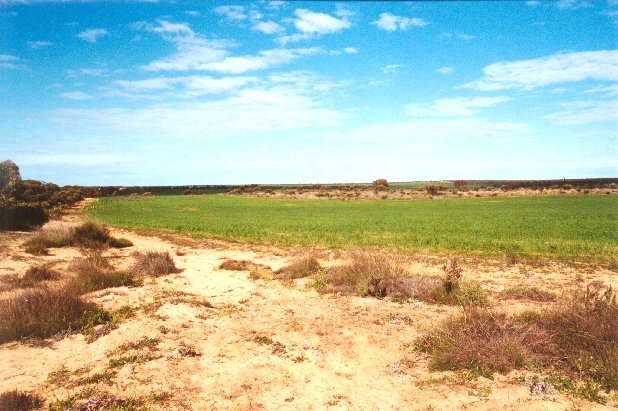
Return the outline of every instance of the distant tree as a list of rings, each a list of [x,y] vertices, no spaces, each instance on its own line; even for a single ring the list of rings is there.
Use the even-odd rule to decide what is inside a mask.
[[[454,180],[453,183],[455,188],[458,189],[465,186],[469,184],[470,183],[466,180]]]

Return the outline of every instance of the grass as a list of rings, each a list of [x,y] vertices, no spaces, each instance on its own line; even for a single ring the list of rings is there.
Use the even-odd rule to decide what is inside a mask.
[[[529,301],[544,302],[552,302],[557,300],[557,296],[553,293],[535,287],[518,285],[507,288],[500,292],[499,296],[503,299],[509,299]]]
[[[150,229],[190,234],[194,236],[263,244],[341,247],[373,247],[403,251],[425,251],[445,253],[503,256],[507,253],[521,257],[614,262],[618,240],[618,197],[590,195],[445,199],[426,199],[410,201],[384,200],[334,201],[260,198],[227,195],[151,197],[127,200],[120,198],[104,198],[86,207],[86,215],[107,224],[133,229]]]
[[[618,390],[618,309],[615,293],[611,289],[594,282],[586,290],[576,294],[573,298],[551,309],[514,317],[485,308],[472,307],[465,310],[463,315],[450,317],[416,341],[416,348],[430,355],[430,367],[435,370],[472,370],[482,375],[491,375],[494,371],[502,372],[529,367],[550,367],[563,373],[578,376],[583,382],[577,385],[580,395],[600,402],[604,397],[594,394],[601,390]]]
[[[296,259],[289,265],[278,270],[275,273],[278,278],[287,280],[296,279],[307,277],[317,273],[322,268],[315,256],[309,254]]]
[[[100,311],[95,304],[84,302],[77,294],[65,289],[57,290],[45,288],[41,289],[32,289],[0,299],[0,343],[17,340],[26,337],[33,337],[46,338],[67,330],[78,330],[88,323],[96,323],[92,316]]]
[[[0,394],[0,411],[27,411],[39,409],[43,404],[43,400],[38,395],[23,391],[13,390],[1,393]]]
[[[176,267],[173,259],[168,252],[146,251],[148,252],[138,252],[134,253],[135,262],[128,270],[134,275],[140,276],[147,275],[154,275],[154,276],[180,272],[180,270]]]

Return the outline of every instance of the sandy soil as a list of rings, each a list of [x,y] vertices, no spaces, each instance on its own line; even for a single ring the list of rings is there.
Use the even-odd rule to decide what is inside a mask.
[[[414,351],[412,342],[426,329],[459,308],[422,304],[403,304],[369,298],[318,294],[304,281],[250,280],[248,271],[229,271],[216,269],[224,259],[250,260],[277,269],[289,263],[297,251],[195,240],[178,236],[152,236],[121,230],[113,230],[113,235],[130,239],[136,246],[120,250],[107,250],[104,255],[119,269],[130,265],[135,250],[170,251],[182,272],[148,280],[142,287],[121,287],[88,294],[87,298],[110,310],[129,305],[137,315],[122,322],[117,329],[89,344],[80,333],[38,344],[19,342],[0,345],[0,392],[13,389],[37,391],[49,401],[64,399],[90,388],[125,397],[143,398],[150,409],[229,410],[319,410],[323,409],[368,410],[525,410],[610,409],[601,405],[561,395],[531,396],[529,388],[517,380],[525,371],[465,382],[454,373],[429,373],[427,356]],[[487,289],[496,292],[515,284],[526,284],[561,293],[577,285],[598,279],[618,287],[618,275],[597,266],[577,267],[556,263],[535,267],[477,259],[464,262],[465,278],[482,282]],[[21,274],[34,263],[55,262],[55,268],[68,276],[67,267],[70,261],[81,256],[77,248],[53,249],[50,256],[36,257],[24,253],[21,245],[32,233],[0,233],[0,277]],[[428,256],[410,256],[410,265],[416,272],[439,274],[443,258]],[[139,341],[147,337],[159,340],[155,347],[118,351],[122,344]],[[110,359],[133,354],[141,357],[139,361],[112,368]],[[495,300],[497,304],[513,310],[533,307],[539,304]],[[63,224],[74,224],[82,217],[75,212],[63,218]],[[322,252],[324,264],[333,264],[337,253]],[[86,378],[106,374],[102,381],[91,383]]]

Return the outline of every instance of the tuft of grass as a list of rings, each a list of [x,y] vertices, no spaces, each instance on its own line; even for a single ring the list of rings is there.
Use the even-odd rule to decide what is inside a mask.
[[[125,286],[134,286],[139,284],[131,273],[123,271],[105,271],[99,268],[97,268],[87,272],[81,272],[79,273],[68,281],[65,287],[78,295],[84,294],[99,290],[110,288]]]
[[[504,299],[525,300],[529,301],[546,302],[552,302],[557,300],[556,295],[552,293],[535,287],[525,286],[515,286],[506,289],[500,292],[500,298]]]
[[[131,241],[125,238],[118,238],[112,237],[109,242],[109,245],[113,248],[117,248],[117,249],[130,247],[134,245]]]
[[[56,279],[60,276],[57,272],[52,269],[50,265],[47,264],[43,265],[31,266],[26,272],[23,277],[23,281],[34,284],[44,281],[47,281]]]
[[[308,254],[297,259],[287,266],[282,268],[274,273],[278,278],[290,280],[302,278],[310,276],[318,272],[322,268],[315,256]]]
[[[181,271],[177,268],[171,255],[167,252],[148,251],[144,253],[138,252],[134,254],[135,261],[129,270],[133,275],[161,275],[173,273],[177,273]]]
[[[618,390],[618,305],[616,301],[616,294],[611,287],[606,287],[599,283],[595,282],[588,285],[586,289],[578,294],[570,301],[548,312],[541,315],[538,321],[540,325],[554,336],[554,341],[558,348],[556,356],[564,369],[575,372],[583,378],[599,384],[605,390]]]
[[[451,292],[447,292],[445,287],[442,285],[433,289],[430,295],[432,302],[440,304],[468,306],[477,306],[486,307],[490,304],[488,295],[480,285],[476,284],[468,284],[464,283],[455,288]]]
[[[50,223],[49,225],[39,231],[32,237],[24,243],[25,249],[26,252],[34,255],[48,255],[48,248],[58,248],[70,245],[72,233],[73,232],[71,227],[64,224],[58,224]]]
[[[38,395],[28,392],[15,390],[0,393],[0,411],[28,411],[40,408],[43,404],[43,400]]]
[[[108,245],[112,238],[109,233],[109,229],[102,224],[91,221],[82,224],[74,229],[71,236],[71,244],[82,248],[91,249],[100,249],[105,247]]]
[[[67,330],[79,329],[90,314],[97,311],[97,306],[91,303],[87,303],[80,299],[79,295],[67,289],[56,290],[45,288],[41,289],[33,289],[9,296],[0,300],[0,343],[17,340],[26,337],[35,337],[46,338]]]
[[[37,236],[36,236],[24,242],[24,251],[29,254],[40,256],[49,254],[48,243],[43,239]]]
[[[228,259],[221,263],[218,268],[219,269],[231,271],[246,271],[251,269],[254,264],[252,262],[245,260],[234,260]]]
[[[475,371],[480,375],[490,375],[494,372],[505,372],[539,362],[547,358],[554,348],[549,334],[537,326],[519,322],[505,314],[482,308],[473,307],[467,310],[463,316],[449,318],[440,325],[427,333],[416,341],[416,348],[431,355],[430,368],[434,370],[459,370],[466,369]]]

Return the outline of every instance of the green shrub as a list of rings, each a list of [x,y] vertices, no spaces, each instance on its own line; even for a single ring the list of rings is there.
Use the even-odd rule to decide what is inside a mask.
[[[49,221],[49,215],[41,204],[33,203],[18,203],[0,202],[0,230],[9,230],[30,231],[39,227]]]

